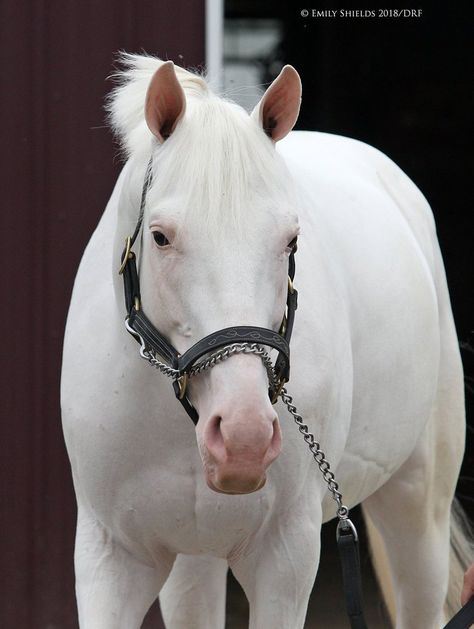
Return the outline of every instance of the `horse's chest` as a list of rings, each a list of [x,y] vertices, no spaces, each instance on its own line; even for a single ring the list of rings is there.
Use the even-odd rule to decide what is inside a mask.
[[[268,491],[251,496],[224,496],[211,491],[197,473],[183,472],[160,468],[144,470],[121,485],[116,492],[116,499],[109,512],[110,524],[115,534],[128,543],[152,551],[163,546],[172,551],[189,554],[204,553],[225,557],[239,552],[261,527],[269,508]]]

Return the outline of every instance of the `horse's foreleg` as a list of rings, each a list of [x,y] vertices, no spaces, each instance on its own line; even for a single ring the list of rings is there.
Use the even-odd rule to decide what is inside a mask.
[[[194,556],[178,555],[170,575],[160,594],[160,602],[163,618],[168,629],[188,629],[192,627],[196,629],[223,629],[225,624],[225,612],[226,580],[228,565],[226,560],[207,556]]]
[[[320,512],[311,516],[299,514],[295,512],[284,517],[279,516],[254,542],[243,554],[230,562],[233,573],[243,588],[249,601],[250,613],[249,629],[303,629],[309,599],[316,575],[319,561],[321,518]]]
[[[438,255],[439,312],[441,336],[438,387],[429,421],[412,455],[389,481],[374,494],[364,501],[363,508],[381,536],[386,552],[395,600],[397,629],[435,629],[444,625],[443,609],[448,588],[450,545],[450,521],[451,505],[464,451],[464,429],[465,423],[462,369],[441,259]]]
[[[433,431],[428,427],[422,440],[410,458],[386,484],[363,503],[363,510],[382,538],[389,569],[396,611],[396,629],[437,629],[445,624],[443,608],[448,587],[450,546],[450,509],[459,467],[459,456],[449,456],[449,448],[435,448]],[[442,458],[436,455],[443,452]]]
[[[139,629],[145,615],[167,577],[175,557],[167,553],[163,553],[163,560],[158,567],[152,567],[142,563],[130,554],[124,547],[117,543],[103,526],[92,518],[83,515],[79,509],[78,526],[76,536],[75,560],[76,582],[76,589],[79,617],[79,625],[81,629]]]

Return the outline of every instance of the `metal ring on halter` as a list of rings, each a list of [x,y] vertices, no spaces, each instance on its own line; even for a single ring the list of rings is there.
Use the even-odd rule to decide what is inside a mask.
[[[290,276],[288,276],[288,290],[292,295],[295,291],[295,289],[293,283],[293,282]]]
[[[178,399],[183,400],[186,393],[186,391],[188,380],[188,373],[186,372],[183,374],[178,378],[177,377],[177,381],[179,388],[179,392]]]
[[[273,395],[271,399],[271,404],[276,404],[280,395],[285,384],[285,379],[286,378],[282,377],[277,384]]]
[[[128,332],[136,339],[140,342],[141,348],[140,346],[139,352],[140,356],[145,359],[149,359],[148,358],[144,353],[146,349],[146,345],[144,340],[140,334],[135,330],[131,328],[128,322],[129,317],[128,316],[125,320],[125,327]]]
[[[132,241],[130,236],[129,235],[126,239],[125,244],[125,249],[121,265],[119,271],[119,275],[123,274],[129,258],[130,256],[131,249],[132,245]]]
[[[346,521],[350,523],[350,524],[354,529],[357,538],[357,533],[354,526],[350,520],[348,519],[349,511],[348,507],[347,507],[341,503],[340,503],[337,510],[337,517],[338,517],[340,521]]]
[[[358,541],[358,534],[356,528],[350,519],[349,520],[346,515],[346,517],[339,520],[336,530],[336,539],[338,539],[343,529],[351,529],[352,532],[354,536],[355,541]]]

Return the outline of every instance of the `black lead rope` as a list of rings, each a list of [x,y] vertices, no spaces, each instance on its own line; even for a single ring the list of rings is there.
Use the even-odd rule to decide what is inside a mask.
[[[469,600],[455,615],[445,626],[444,629],[469,629],[474,623],[474,594]]]
[[[359,553],[357,532],[351,521],[342,519],[338,522],[336,536],[342,571],[346,608],[350,623],[351,629],[367,629],[367,625],[364,617]],[[474,624],[474,594],[469,600],[442,629],[470,629]]]
[[[359,550],[358,535],[355,527],[351,521],[346,519],[342,519],[338,522],[336,536],[342,571],[345,600],[347,613],[350,621],[351,629],[367,629],[363,611],[362,587],[361,580]]]
[[[351,629],[367,629],[367,625],[364,617],[359,553],[357,532],[351,521],[345,520],[339,520],[336,536],[342,571],[346,607]],[[442,629],[470,629],[474,624],[474,594],[469,600]]]

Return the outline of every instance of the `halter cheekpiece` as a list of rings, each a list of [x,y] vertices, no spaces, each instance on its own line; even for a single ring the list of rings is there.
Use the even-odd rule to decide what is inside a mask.
[[[152,323],[143,311],[141,304],[140,285],[135,254],[132,248],[142,229],[147,192],[151,185],[152,176],[153,156],[148,163],[142,191],[139,215],[133,235],[127,237],[122,255],[119,273],[123,276],[125,301],[127,313],[126,322],[127,331],[142,345],[142,351],[151,352],[160,356],[173,373],[173,387],[176,395],[195,425],[200,417],[187,396],[187,380],[198,360],[204,356],[221,348],[237,343],[249,343],[268,346],[278,351],[274,369],[275,377],[269,384],[269,394],[272,404],[276,402],[285,383],[289,381],[290,369],[290,342],[297,305],[297,291],[293,285],[295,270],[295,261],[296,243],[292,248],[289,258],[287,299],[286,308],[279,331],[253,326],[233,326],[219,330],[198,341],[181,356],[170,342]]]

